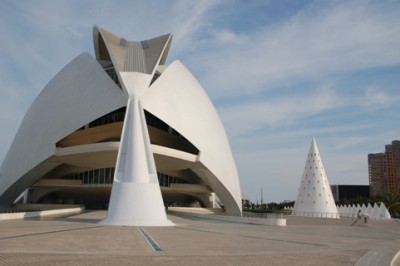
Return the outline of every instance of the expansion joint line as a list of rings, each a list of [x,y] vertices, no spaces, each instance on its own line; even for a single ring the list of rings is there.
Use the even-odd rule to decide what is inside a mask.
[[[145,239],[155,252],[161,252],[163,251],[156,241],[151,237],[149,233],[147,233],[147,231],[141,227],[138,227],[139,232],[140,232]]]

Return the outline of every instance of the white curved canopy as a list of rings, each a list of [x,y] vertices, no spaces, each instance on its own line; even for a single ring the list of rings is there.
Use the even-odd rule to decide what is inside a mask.
[[[29,109],[20,127],[0,169],[0,205],[9,206],[21,193],[61,164],[77,167],[84,165],[101,165],[96,163],[73,165],[78,159],[86,157],[79,150],[90,147],[96,149],[90,151],[93,160],[107,154],[106,165],[115,156],[108,145],[98,145],[93,142],[85,142],[71,145],[84,144],[80,147],[68,147],[63,150],[56,148],[57,143],[69,136],[85,135],[86,139],[90,133],[76,134],[77,130],[105,115],[127,105],[128,98],[135,98],[139,100],[144,109],[169,126],[185,139],[185,143],[193,148],[197,152],[183,156],[183,150],[173,150],[173,146],[159,147],[155,157],[166,170],[168,162],[173,162],[177,169],[168,169],[174,172],[186,173],[204,186],[208,186],[220,198],[228,212],[241,215],[241,193],[237,171],[226,134],[217,112],[202,87],[189,71],[177,60],[169,66],[164,65],[171,45],[172,35],[168,34],[140,42],[127,41],[95,25],[93,32],[96,57],[97,61],[87,53],[78,56],[55,76],[37,97]],[[158,138],[168,138],[164,142],[181,141],[176,137],[164,135],[169,133],[156,133]],[[118,127],[103,127],[114,131],[111,135],[115,137]],[[115,71],[118,81],[110,76],[109,70]],[[146,125],[142,123],[141,128],[148,132]],[[60,155],[68,150],[70,154],[62,156]]]
[[[152,85],[147,92],[142,98],[143,108],[155,115],[175,129],[197,147],[200,151],[200,153],[198,161],[205,165],[212,173],[208,173],[200,169],[192,169],[214,190],[229,209],[241,211],[241,196],[239,180],[235,164],[227,137],[221,121],[218,114],[207,95],[198,82],[180,61],[174,61]]]
[[[57,74],[39,94],[28,110],[0,169],[0,205],[10,205],[16,197],[39,178],[42,171],[47,171],[59,164],[55,162],[47,162],[46,166],[41,164],[55,154],[55,144],[61,139],[97,118],[126,105],[126,100],[121,90],[109,77],[93,57],[87,53],[83,53],[72,61]]]

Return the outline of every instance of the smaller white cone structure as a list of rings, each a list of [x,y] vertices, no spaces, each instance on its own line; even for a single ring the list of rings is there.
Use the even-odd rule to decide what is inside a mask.
[[[367,212],[370,216],[371,215],[373,208],[371,204],[369,203],[368,202],[367,208]]]
[[[390,213],[389,213],[383,202],[379,207],[379,203],[375,203],[373,207],[370,203],[366,208],[364,204],[362,205],[359,204],[355,205],[349,205],[338,207],[338,211],[342,218],[343,217],[353,218],[357,217],[359,211],[361,210],[361,212],[368,215],[370,219],[380,220],[381,219],[391,219]]]
[[[391,216],[388,210],[383,202],[380,205],[379,211],[379,215],[380,219],[391,219]]]
[[[167,219],[159,184],[154,159],[152,153],[143,110],[138,99],[129,97],[118,157],[108,212],[107,217],[100,223],[111,225],[140,226],[170,226],[175,225]]]
[[[368,211],[367,206],[363,203],[361,207],[362,214],[363,213],[368,213]]]
[[[370,218],[373,219],[379,219],[379,205],[376,203],[375,202],[373,209],[372,207],[372,212],[370,214]]]
[[[297,216],[305,216],[329,218],[340,218],[334,200],[328,180],[315,139],[313,138],[306,162],[304,171],[298,192],[298,196],[293,209],[292,215]]]

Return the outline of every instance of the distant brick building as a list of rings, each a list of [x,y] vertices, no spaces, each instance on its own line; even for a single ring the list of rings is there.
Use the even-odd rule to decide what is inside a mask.
[[[370,192],[371,196],[378,196],[385,192],[393,192],[400,196],[400,141],[395,140],[390,144],[385,146],[385,152],[382,153],[368,154],[368,162],[369,176]]]
[[[385,154],[383,153],[378,153],[374,154],[368,154],[368,165],[369,175],[370,195],[372,196],[376,196],[380,195],[384,191],[383,186],[384,188],[384,173],[385,165],[384,160]]]

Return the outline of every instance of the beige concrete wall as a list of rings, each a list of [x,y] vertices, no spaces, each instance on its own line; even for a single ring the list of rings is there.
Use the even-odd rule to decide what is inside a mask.
[[[76,207],[72,208],[60,209],[52,210],[38,211],[30,212],[10,213],[6,213],[0,214],[0,221],[11,220],[18,220],[35,217],[59,216],[60,216],[76,214],[82,213],[81,212],[85,209],[82,207]]]

